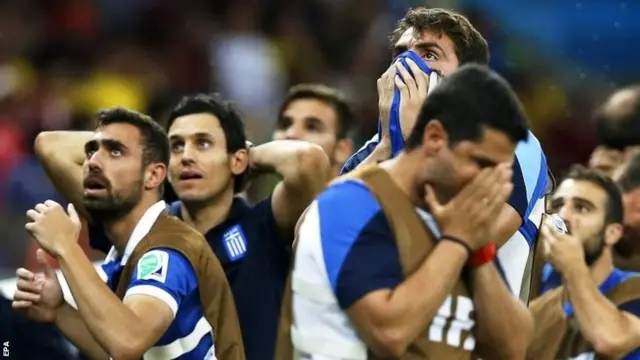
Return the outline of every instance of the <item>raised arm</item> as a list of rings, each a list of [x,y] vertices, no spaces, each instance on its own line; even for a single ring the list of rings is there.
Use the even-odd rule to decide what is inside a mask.
[[[84,131],[53,131],[51,132],[43,132],[38,135],[35,140],[34,147],[35,153],[43,166],[56,189],[65,199],[73,204],[83,218],[89,219],[86,211],[83,205],[82,182],[82,166],[85,157],[84,152],[84,144],[92,138],[94,132]]]
[[[277,140],[250,149],[249,157],[251,168],[260,171],[270,171],[275,172],[283,178],[275,187],[272,197],[272,208],[277,225],[282,234],[292,234],[297,221],[304,210],[321,190],[325,187],[330,177],[330,164],[327,156],[320,146],[303,141],[291,140]]]

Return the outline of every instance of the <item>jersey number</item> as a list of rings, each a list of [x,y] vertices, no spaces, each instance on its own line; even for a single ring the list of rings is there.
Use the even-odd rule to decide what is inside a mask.
[[[452,347],[462,347],[464,350],[471,351],[475,348],[475,339],[471,333],[476,321],[470,318],[474,308],[473,302],[469,298],[461,296],[457,296],[455,300],[450,296],[447,297],[439,309],[437,314],[432,321],[429,330],[429,340],[433,342],[444,343]],[[464,335],[466,335],[466,340],[462,341]]]

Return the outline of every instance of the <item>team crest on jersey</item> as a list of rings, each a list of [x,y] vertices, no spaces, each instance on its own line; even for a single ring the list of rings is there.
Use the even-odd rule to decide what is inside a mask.
[[[144,254],[137,264],[137,279],[142,280],[155,280],[163,283],[165,282],[168,269],[169,256],[167,252],[159,250],[153,250]]]
[[[247,251],[247,243],[246,238],[244,234],[240,225],[235,225],[223,234],[223,243],[228,256],[231,261],[235,261],[244,257]]]

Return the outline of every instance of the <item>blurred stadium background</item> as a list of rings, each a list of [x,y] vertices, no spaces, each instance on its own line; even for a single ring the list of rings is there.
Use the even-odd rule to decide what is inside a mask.
[[[24,231],[25,211],[39,201],[58,197],[32,154],[33,137],[44,129],[92,129],[91,114],[100,107],[123,105],[161,118],[181,94],[215,90],[236,101],[245,113],[248,131],[253,142],[269,140],[279,103],[288,86],[301,82],[322,82],[345,90],[358,107],[359,123],[352,136],[360,143],[375,131],[377,119],[376,80],[390,62],[386,36],[409,7],[418,5],[455,9],[465,13],[490,42],[493,68],[506,76],[517,90],[530,117],[531,126],[544,145],[551,167],[557,171],[572,163],[585,161],[594,145],[594,130],[589,123],[590,111],[615,88],[640,80],[640,2],[634,1],[600,0],[573,1],[561,0],[445,0],[423,1],[399,0],[69,0],[1,0],[0,5],[0,227],[2,242],[0,249],[0,279],[13,276],[16,266],[34,266],[33,247]]]

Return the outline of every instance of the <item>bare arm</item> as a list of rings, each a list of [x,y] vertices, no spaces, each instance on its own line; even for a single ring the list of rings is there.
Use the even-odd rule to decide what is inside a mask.
[[[93,137],[93,132],[87,131],[54,131],[52,132],[42,132],[35,138],[34,147],[35,153],[43,166],[56,189],[66,200],[72,203],[83,218],[89,219],[82,200],[82,166],[85,157],[84,152],[84,144]]]
[[[136,295],[128,296],[123,303],[107,286],[95,272],[91,263],[78,245],[74,244],[60,252],[58,258],[61,268],[78,307],[78,313],[86,325],[87,329],[112,358],[121,359],[139,359],[162,335],[173,321],[174,315],[170,307],[160,300],[146,295]]]
[[[274,171],[283,178],[275,187],[272,197],[272,206],[276,222],[281,232],[288,235],[292,238],[294,228],[298,219],[304,210],[321,190],[326,186],[330,176],[330,167],[328,157],[320,146],[303,141],[289,140],[281,140],[271,142],[252,148],[249,156],[252,168],[267,171]]]
[[[476,350],[483,359],[523,359],[527,349],[533,337],[533,319],[525,306],[513,296],[506,286],[504,281],[500,276],[493,262],[489,262],[472,271],[471,278],[477,325],[476,332],[478,344]]]
[[[640,319],[630,313],[621,311],[601,293],[592,278],[585,263],[575,265],[570,271],[564,273],[565,286],[568,291],[570,300],[573,306],[576,318],[583,336],[594,348],[597,353],[613,358],[618,358],[625,355],[640,346]]]
[[[57,312],[55,324],[56,326],[64,335],[68,339],[80,350],[80,352],[92,359],[109,359],[109,356],[88,330],[85,324],[77,311],[67,304],[64,304]]]
[[[494,242],[498,248],[502,247],[518,230],[522,224],[522,218],[514,208],[507,203],[505,203],[501,210],[497,219],[497,233],[494,238]]]
[[[354,323],[363,339],[377,355],[399,357],[404,353],[408,345],[428,326],[446,297],[451,291],[460,275],[468,256],[467,252],[464,247],[449,241],[441,241],[417,271],[393,290],[380,290],[369,293],[347,309],[347,314]],[[431,291],[423,291],[427,288]]]

